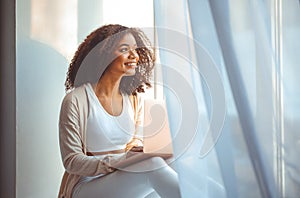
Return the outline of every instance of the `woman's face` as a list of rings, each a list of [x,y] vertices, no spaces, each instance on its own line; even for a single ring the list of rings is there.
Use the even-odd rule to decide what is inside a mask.
[[[135,74],[135,69],[136,69],[139,58],[139,57],[136,51],[137,45],[135,39],[132,34],[128,33],[121,39],[117,46],[116,50],[114,50],[113,55],[115,58],[112,63],[111,63],[107,69],[110,72],[116,75],[125,76],[130,76]]]

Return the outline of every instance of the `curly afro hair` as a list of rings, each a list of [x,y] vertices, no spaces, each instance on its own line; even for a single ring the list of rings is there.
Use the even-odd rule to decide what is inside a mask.
[[[139,57],[138,66],[136,69],[135,75],[122,77],[120,84],[120,91],[129,95],[131,94],[135,95],[139,92],[144,92],[146,88],[151,87],[150,79],[152,75],[152,71],[154,67],[155,58],[155,54],[150,42],[143,31],[137,28],[130,28],[116,24],[109,24],[101,27],[89,34],[86,38],[79,46],[69,66],[65,83],[66,91],[68,91],[83,84],[88,82],[93,83],[97,82],[107,67],[113,60],[112,54],[118,43],[126,33],[132,34],[136,40],[137,46],[136,52],[138,53]]]

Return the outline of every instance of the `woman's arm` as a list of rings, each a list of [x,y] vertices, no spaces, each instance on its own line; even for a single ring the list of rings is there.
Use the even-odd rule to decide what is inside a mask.
[[[84,142],[82,137],[80,133],[81,128],[79,114],[78,102],[72,94],[68,94],[65,98],[62,104],[60,113],[59,126],[59,133],[60,147],[62,158],[63,163],[65,168],[67,172],[78,175],[87,176],[93,176],[101,174],[106,174],[115,170],[109,165],[117,161],[121,159],[109,157],[102,160],[96,157],[92,156],[87,156],[84,152],[83,145],[84,147]]]
[[[136,95],[131,97],[134,112],[135,130],[134,134],[131,140],[127,143],[126,147],[126,151],[131,151],[129,150],[136,152],[141,152],[143,149],[143,107],[143,101],[142,97],[138,94]]]

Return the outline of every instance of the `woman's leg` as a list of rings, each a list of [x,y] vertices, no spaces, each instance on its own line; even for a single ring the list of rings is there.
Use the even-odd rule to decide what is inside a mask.
[[[140,164],[144,167],[148,167],[150,171],[148,172],[143,173],[146,174],[148,179],[151,186],[161,197],[166,198],[170,197],[175,198],[179,198],[180,196],[179,184],[178,179],[177,173],[165,162],[165,160],[159,157],[153,157],[149,159],[142,162],[145,162]]]
[[[119,170],[107,175],[82,184],[76,190],[73,194],[73,198],[82,198],[86,197],[93,198],[104,197],[109,198],[128,197],[132,198],[139,197],[137,198],[144,197],[153,191],[153,188],[162,198],[175,198],[180,197],[178,182],[178,178],[176,172],[172,168],[168,166],[162,158],[157,157],[153,157],[143,161],[130,166],[124,170]]]
[[[161,198],[154,189],[152,192],[145,196],[145,198]]]

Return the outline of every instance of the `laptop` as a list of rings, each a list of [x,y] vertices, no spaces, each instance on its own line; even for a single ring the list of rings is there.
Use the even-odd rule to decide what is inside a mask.
[[[172,142],[169,125],[168,118],[165,101],[164,100],[160,100],[146,99],[144,102],[144,117],[143,136],[144,146],[143,151],[144,153],[155,154],[162,157],[172,157],[173,153]]]
[[[156,156],[161,157],[165,159],[172,158],[173,154],[172,140],[169,125],[168,116],[166,108],[165,100],[149,99],[144,99],[144,113],[143,136],[143,152],[138,152],[115,164],[114,163],[114,167],[125,167],[132,164],[146,159],[152,157]]]

